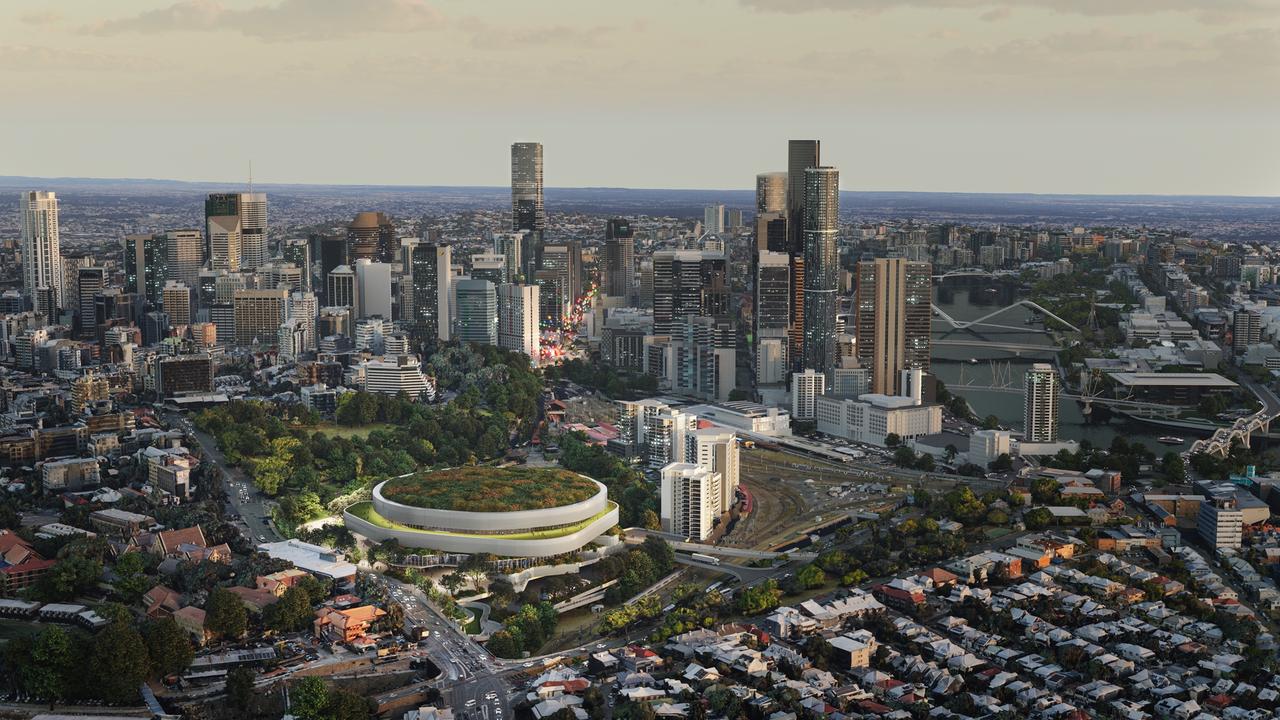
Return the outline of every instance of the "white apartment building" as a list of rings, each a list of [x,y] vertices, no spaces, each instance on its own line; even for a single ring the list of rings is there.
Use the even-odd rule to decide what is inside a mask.
[[[912,397],[863,394],[857,399],[818,396],[815,403],[815,416],[818,432],[856,442],[885,446],[885,437],[891,433],[905,439],[939,433],[942,429],[942,408],[938,405],[917,405]]]
[[[720,506],[722,510],[731,507],[736,500],[736,493],[739,483],[739,448],[737,436],[734,432],[717,428],[704,428],[690,431],[686,437],[685,461],[720,474],[721,480],[721,491]]]
[[[662,530],[697,541],[704,540],[710,536],[721,513],[722,483],[719,473],[692,463],[672,462],[661,469],[661,506],[660,518]]]
[[[799,420],[811,420],[815,418],[815,404],[818,397],[824,395],[826,378],[825,373],[819,373],[812,369],[807,369],[802,372],[792,373],[792,418]]]
[[[361,364],[364,377],[363,389],[368,392],[374,392],[393,396],[403,392],[412,400],[417,400],[423,393],[428,391],[428,382],[421,369],[419,358],[415,355],[392,356],[367,361]]]
[[[537,363],[540,355],[539,300],[539,286],[522,284],[504,283],[498,286],[498,345],[504,349],[521,352],[529,356],[532,363]]]

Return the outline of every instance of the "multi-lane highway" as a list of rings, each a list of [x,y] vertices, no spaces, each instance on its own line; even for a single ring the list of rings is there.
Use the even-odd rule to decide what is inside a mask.
[[[161,415],[171,428],[180,428],[197,443],[206,462],[210,461],[220,470],[227,495],[226,512],[240,517],[239,523],[251,544],[277,541],[283,539],[270,522],[272,505],[252,484],[243,471],[228,464],[215,439],[194,426],[186,416],[177,412],[169,412]]]

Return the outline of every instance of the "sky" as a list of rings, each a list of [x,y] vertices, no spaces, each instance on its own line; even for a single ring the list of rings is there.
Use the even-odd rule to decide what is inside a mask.
[[[541,140],[545,149],[545,183],[550,187],[751,188],[757,172],[785,169],[787,138],[821,138],[824,163],[838,167],[845,190],[1280,195],[1280,0],[398,0],[63,0],[40,3],[0,1],[0,174],[239,181],[252,163],[255,182],[501,186],[509,183],[509,144]]]

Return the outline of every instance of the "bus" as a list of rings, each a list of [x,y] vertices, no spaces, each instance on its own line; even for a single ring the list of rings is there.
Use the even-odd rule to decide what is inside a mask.
[[[689,556],[692,560],[718,566],[721,563],[720,558],[700,553],[693,553]]]

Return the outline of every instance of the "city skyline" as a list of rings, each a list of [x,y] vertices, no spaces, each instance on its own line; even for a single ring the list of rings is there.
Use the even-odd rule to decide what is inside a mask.
[[[1228,0],[1207,10],[1194,3],[1088,3],[1069,9],[999,0],[886,2],[855,0],[785,4],[760,0],[658,5],[644,12],[567,2],[554,18],[506,2],[469,8],[424,0],[304,3],[297,0],[128,0],[107,5],[72,0],[53,10],[7,9],[0,30],[0,88],[46,108],[40,119],[6,116],[0,126],[13,137],[55,132],[59,143],[19,143],[9,160],[9,172],[30,176],[151,177],[213,181],[246,178],[252,160],[258,181],[498,187],[505,184],[509,143],[537,139],[547,148],[546,187],[747,188],[756,174],[786,167],[778,147],[788,137],[823,137],[826,163],[847,169],[844,190],[872,190],[1276,196],[1278,142],[1269,128],[1277,100],[1258,90],[1280,78],[1280,28],[1272,0]],[[229,81],[255,113],[207,118],[185,112]],[[750,100],[766,93],[783,108],[813,96],[825,98],[823,112],[733,112],[733,99]],[[350,100],[376,94],[396,101],[349,111]],[[654,54],[653,41],[700,49]],[[693,111],[677,115],[665,109],[697,98]],[[597,162],[606,147],[612,162]]]

